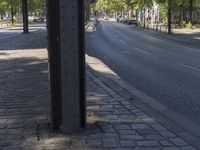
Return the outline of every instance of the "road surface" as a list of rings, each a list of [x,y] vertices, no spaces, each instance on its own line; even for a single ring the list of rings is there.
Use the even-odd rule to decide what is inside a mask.
[[[190,45],[178,43],[174,41],[163,38],[156,37],[136,29],[132,26],[111,22],[103,22],[98,26],[97,30],[86,32],[86,46],[87,54],[100,59],[124,80],[134,86],[139,90],[161,103],[173,109],[183,115],[200,124],[200,48],[195,48]]]

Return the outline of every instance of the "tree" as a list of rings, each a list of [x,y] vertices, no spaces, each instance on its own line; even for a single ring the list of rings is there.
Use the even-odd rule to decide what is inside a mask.
[[[22,0],[0,0],[0,11],[1,17],[2,19],[3,15],[6,11],[10,11],[11,17],[11,21],[13,25],[14,23],[14,18],[17,12],[21,12],[21,8]],[[46,4],[46,0],[28,0],[28,7],[29,13],[34,13],[36,15],[44,15],[46,10],[45,8]]]
[[[28,3],[28,7],[29,13],[34,13],[35,15],[40,14],[38,15],[44,14],[44,12],[46,11],[45,8],[46,3],[45,5],[45,0],[29,0]]]
[[[3,16],[6,10],[7,6],[7,4],[5,0],[1,0],[0,3],[0,16],[2,20],[3,18]]]

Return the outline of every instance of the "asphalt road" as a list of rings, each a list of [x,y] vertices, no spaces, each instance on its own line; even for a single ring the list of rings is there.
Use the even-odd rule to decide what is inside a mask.
[[[156,100],[200,124],[200,48],[196,48],[190,45],[177,43],[177,42],[163,38],[154,37],[142,31],[136,29],[132,26],[111,22],[101,22],[101,25],[94,31],[86,32],[86,44],[87,54],[100,59],[124,80],[136,87],[139,90],[145,93]]]

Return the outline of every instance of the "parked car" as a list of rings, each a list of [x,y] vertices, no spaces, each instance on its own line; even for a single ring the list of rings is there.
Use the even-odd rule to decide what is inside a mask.
[[[2,19],[5,21],[10,21],[11,19],[11,17],[6,16]]]
[[[33,22],[41,22],[39,20],[41,19],[37,16],[34,16]]]
[[[38,21],[41,22],[46,22],[46,16],[40,16]]]
[[[28,19],[29,21],[33,22],[35,17],[33,16],[29,16]]]
[[[135,24],[136,26],[137,22],[136,20],[128,20],[127,23],[129,25]]]
[[[122,16],[118,16],[117,18],[117,22],[123,22],[123,17]]]

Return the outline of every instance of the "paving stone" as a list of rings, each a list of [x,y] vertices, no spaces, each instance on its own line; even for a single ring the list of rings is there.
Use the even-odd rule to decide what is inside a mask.
[[[154,147],[158,146],[158,142],[156,141],[137,141],[137,146],[142,147]]]
[[[106,108],[110,109],[113,109],[113,105],[102,105],[101,108],[104,109],[108,109]]]
[[[160,145],[165,146],[173,146],[173,145],[170,141],[164,140],[159,142],[162,144]]]
[[[131,125],[133,129],[149,129],[149,126],[145,124],[133,124]]]
[[[149,140],[161,140],[165,138],[159,135],[155,134],[156,135],[146,135],[146,139]]]
[[[117,115],[99,115],[99,117],[103,120],[118,120],[119,119]]]
[[[155,124],[151,125],[151,127],[158,131],[166,131],[167,129],[163,126],[159,124]]]
[[[7,146],[9,147],[5,147],[1,150],[22,150],[24,149],[20,146]]]
[[[187,146],[188,145],[185,141],[180,138],[172,138],[169,140],[177,146]]]
[[[123,121],[125,120],[126,121],[130,121],[131,122],[137,118],[133,115],[118,115],[119,119]]]
[[[0,109],[0,113],[3,113],[7,111],[7,109],[3,108],[5,109]],[[3,104],[4,104],[4,103],[3,102]],[[2,104],[1,103],[1,105],[2,105]],[[0,122],[1,122],[1,121],[0,120]]]
[[[185,146],[180,148],[182,149],[180,150],[197,150],[197,149],[191,146]]]
[[[5,129],[7,125],[8,124],[0,124],[0,130],[3,129]]]
[[[152,147],[138,147],[133,150],[162,150],[160,148]]]
[[[132,115],[129,111],[125,110],[120,111],[122,110],[118,111],[114,111],[113,114],[116,115]]]
[[[100,139],[96,139],[94,140],[93,138],[92,140],[88,140],[87,143],[88,144],[92,146],[101,146],[102,144]],[[84,142],[85,144],[85,141]],[[82,141],[82,143],[83,143],[83,142]]]
[[[157,133],[152,129],[140,129],[136,130],[140,135],[155,135]]]
[[[141,119],[146,123],[150,125],[152,124],[156,124],[157,123],[155,119],[149,117]]]
[[[118,138],[120,136],[116,133],[106,133],[102,135],[102,138]]]
[[[121,147],[119,148],[112,148],[108,150],[133,150],[133,148]]]
[[[7,120],[8,119],[0,119],[0,123],[1,125],[6,124]]]
[[[109,127],[105,127],[101,129],[104,131],[102,132],[109,133],[114,133],[117,132],[113,129],[115,128]]]
[[[16,146],[16,147],[22,144],[22,141],[20,140],[6,139],[8,140],[3,140],[1,143],[1,145],[5,147],[12,146]]]
[[[114,128],[117,130],[125,130],[130,129],[132,128],[128,125],[122,124],[116,124],[118,125],[114,125]]]
[[[163,150],[182,150],[178,147],[164,147]]]
[[[169,131],[162,131],[158,132],[164,137],[169,138],[172,138],[177,136],[173,133]]]
[[[22,138],[22,134],[9,134],[7,135],[5,140],[21,140]]]
[[[132,130],[117,130],[117,132],[121,135],[135,135],[136,133],[136,131]]]
[[[120,135],[120,139],[129,140],[141,140],[145,138],[139,135]]]
[[[106,148],[114,148],[119,146],[119,142],[116,141],[116,139],[110,138],[104,138],[103,141],[103,147]]]
[[[136,145],[136,143],[132,140],[120,140],[120,145],[123,147],[135,147]]]

